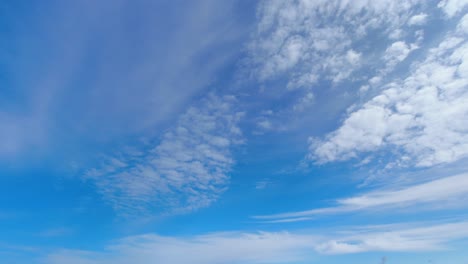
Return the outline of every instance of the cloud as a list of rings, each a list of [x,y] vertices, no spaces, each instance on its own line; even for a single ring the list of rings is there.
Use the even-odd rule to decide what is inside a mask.
[[[468,14],[467,14],[463,16],[458,25],[457,28],[458,31],[463,32],[466,34],[468,34]]]
[[[462,19],[456,30],[449,32],[437,47],[433,48],[428,51],[424,60],[416,63],[412,66],[411,74],[403,80],[396,79],[382,86],[384,90],[356,110],[350,112],[340,127],[326,136],[323,140],[311,139],[309,158],[318,162],[323,163],[360,157],[360,154],[390,149],[398,152],[397,159],[399,166],[408,166],[427,167],[456,161],[468,156],[468,107],[468,77],[466,69],[468,62],[468,45]],[[398,55],[389,57],[399,60],[403,59],[406,55],[408,48],[403,42],[395,46],[398,52],[390,52]]]
[[[410,18],[408,22],[409,25],[414,25],[418,26],[423,25],[427,22],[427,19],[428,15],[424,13],[420,13],[420,14],[415,15]]]
[[[263,1],[258,8],[258,24],[257,31],[250,45],[250,55],[254,73],[260,81],[276,80],[280,76],[285,76],[289,79],[287,88],[309,87],[320,80],[327,80],[337,84],[348,79],[353,73],[363,67],[363,61],[369,61],[365,54],[378,53],[376,45],[368,45],[375,42],[379,32],[386,34],[404,27],[406,22],[413,14],[421,3],[420,1],[347,1],[335,0],[333,1],[309,1],[279,2]],[[380,67],[378,63],[372,63],[373,68]],[[377,56],[371,60],[379,61]],[[412,32],[409,28],[404,30]]]
[[[393,226],[387,227],[376,227],[384,230],[375,230],[375,226],[372,230],[358,231],[354,233],[351,230],[350,235],[335,239],[331,239],[314,247],[318,252],[326,254],[341,254],[365,252],[377,251],[404,252],[432,251],[446,249],[447,247],[446,243],[454,240],[467,238],[468,234],[468,222],[454,222],[450,223],[436,225],[409,227],[397,229]]]
[[[464,10],[465,10],[466,6],[468,6],[468,1],[466,0],[443,0],[439,2],[438,7],[443,9],[446,14],[450,17],[453,17]]]
[[[17,5],[11,5],[11,16],[6,17],[4,22],[10,25],[11,30],[2,32],[2,58],[5,62],[0,68],[6,87],[0,105],[0,158],[41,151],[52,153],[72,152],[68,148],[79,149],[86,145],[98,145],[120,140],[124,137],[152,133],[177,117],[189,102],[214,79],[215,72],[229,61],[242,34],[234,17],[232,1],[220,1],[204,0],[199,3],[170,4],[131,0],[90,2],[83,1],[70,3],[51,2],[29,6],[25,11]],[[163,27],[162,23],[178,27]],[[69,147],[64,151],[65,144]]]
[[[310,107],[315,101],[315,97],[313,93],[309,92],[308,92],[293,106],[293,110],[296,111],[303,111]]]
[[[227,263],[287,263],[303,259],[305,254],[310,251],[314,240],[312,236],[292,234],[286,232],[278,233],[261,232],[257,233],[247,233],[229,232],[227,233],[219,233],[190,237],[165,237],[151,234],[125,238],[107,247],[105,252],[84,252],[69,250],[65,250],[50,254],[45,260],[45,264],[78,263],[84,264],[91,263],[95,264],[114,263],[118,264],[137,263],[141,264],[152,263],[156,260],[162,264],[180,264],[185,263],[204,264]]]
[[[43,138],[44,129],[37,119],[20,115],[14,115],[7,113],[2,113],[0,110],[0,158],[12,159],[24,151],[31,148],[37,147],[42,145],[41,139]],[[35,133],[30,133],[31,131],[35,131]]]
[[[260,190],[262,190],[268,187],[272,184],[271,180],[267,179],[262,179],[264,180],[257,181],[255,184],[255,189]]]
[[[414,47],[410,47],[409,45],[402,41],[398,41],[393,43],[387,48],[383,57],[388,67],[392,68],[397,64],[402,61],[408,56],[411,51],[415,49]]]
[[[309,220],[308,217],[330,214],[340,214],[361,211],[377,211],[381,212],[389,208],[393,208],[392,213],[396,213],[395,209],[402,208],[414,208],[411,210],[434,209],[443,209],[443,206],[451,205],[460,206],[464,206],[468,197],[468,174],[464,173],[435,180],[415,185],[408,186],[403,188],[386,190],[378,190],[348,198],[340,199],[336,201],[336,206],[302,211],[260,216],[254,216],[255,219],[271,221],[286,221],[289,219],[296,221],[295,219],[304,220]]]
[[[268,120],[272,124],[290,122],[281,130],[292,130],[300,123],[297,119],[307,119],[311,112],[317,112],[324,109],[319,102],[326,100],[332,106],[344,107],[359,88],[364,87],[361,91],[362,100],[380,88],[379,84],[406,67],[405,61],[411,53],[422,47],[426,25],[410,26],[407,21],[422,23],[423,14],[440,17],[440,9],[421,0],[403,1],[334,0],[330,1],[316,1],[300,0],[283,2],[269,1],[261,1],[257,9],[257,27],[248,45],[247,67],[253,79],[259,82],[261,87],[268,87],[272,93],[282,97],[281,109],[276,109],[277,114]],[[328,109],[329,114],[338,109]]]
[[[144,154],[123,153],[123,157],[115,156],[109,157],[100,168],[86,170],[84,177],[95,183],[99,193],[120,213],[141,213],[146,211],[160,213],[180,213],[192,211],[209,205],[217,199],[227,188],[229,181],[228,174],[234,162],[231,151],[234,146],[242,143],[242,138],[238,123],[243,114],[235,109],[236,98],[227,95],[219,97],[212,94],[200,102],[198,106],[190,107],[179,119],[176,125],[162,136],[161,141],[154,146],[148,146],[149,150]]]
[[[309,232],[294,233],[286,232],[259,232],[253,233],[231,232],[223,232],[187,237],[171,237],[148,234],[124,238],[108,245],[103,251],[83,251],[64,249],[50,253],[42,261],[46,264],[76,263],[85,264],[105,264],[109,263],[122,264],[137,263],[141,264],[152,263],[156,260],[162,264],[173,264],[192,263],[196,264],[239,263],[287,263],[310,260],[315,253],[326,254],[345,254],[376,251],[405,252],[431,251],[445,249],[450,242],[468,237],[468,222],[449,222],[440,224],[427,224],[422,223],[381,226],[348,228],[327,234],[314,235]]]

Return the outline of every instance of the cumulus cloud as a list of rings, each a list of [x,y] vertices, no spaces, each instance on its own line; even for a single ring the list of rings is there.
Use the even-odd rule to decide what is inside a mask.
[[[336,201],[337,205],[332,207],[321,208],[303,211],[260,216],[256,216],[253,218],[261,220],[278,221],[292,219],[309,220],[308,217],[329,214],[340,214],[359,211],[368,211],[372,210],[380,212],[385,209],[392,208],[412,208],[427,209],[442,209],[441,205],[448,206],[446,205],[465,206],[468,196],[468,175],[467,173],[447,177],[416,185],[408,186],[404,188],[388,190],[378,190],[352,197],[341,199]]]
[[[231,96],[219,96],[211,95],[201,101],[199,106],[191,107],[182,115],[174,128],[164,134],[160,143],[150,149],[146,154],[135,156],[130,153],[124,154],[122,158],[118,156],[112,156],[99,168],[88,170],[85,174],[85,178],[93,181],[104,198],[113,205],[116,210],[125,213],[134,213],[148,210],[165,213],[178,213],[190,211],[210,205],[226,189],[229,182],[228,172],[234,162],[231,152],[232,147],[242,142],[241,132],[237,124],[244,113],[235,110],[236,99]]]
[[[397,79],[382,86],[382,92],[356,110],[351,112],[337,130],[331,133],[323,140],[311,139],[310,152],[309,158],[321,163],[358,157],[361,153],[372,152],[390,148],[399,152],[397,159],[401,166],[411,166],[426,167],[456,161],[468,156],[468,88],[468,77],[466,73],[468,62],[468,44],[462,18],[456,30],[448,33],[438,46],[429,50],[424,60],[413,65],[410,75],[401,81]],[[404,43],[395,44],[395,50],[389,58],[400,60],[406,56],[408,48]]]

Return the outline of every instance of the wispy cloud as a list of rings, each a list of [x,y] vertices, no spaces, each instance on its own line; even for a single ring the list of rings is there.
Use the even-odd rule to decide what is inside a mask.
[[[447,249],[450,242],[468,237],[468,222],[450,222],[439,224],[421,224],[360,227],[337,230],[328,234],[321,233],[317,235],[306,232],[297,233],[281,232],[266,232],[246,233],[238,232],[216,233],[187,237],[168,237],[150,234],[125,238],[109,245],[101,251],[58,250],[47,255],[43,262],[47,264],[75,263],[86,264],[101,264],[114,263],[121,264],[138,263],[142,264],[153,263],[155,259],[162,264],[180,264],[184,263],[205,264],[228,263],[290,263],[296,261],[307,261],[314,254],[345,254],[376,251],[404,252],[430,251]]]
[[[103,252],[87,252],[68,250],[60,251],[49,255],[44,262],[48,264],[71,263],[91,263],[96,264],[113,263],[124,264],[137,262],[141,264],[152,263],[156,260],[162,264],[180,264],[185,263],[204,264],[227,263],[287,263],[304,259],[304,256],[315,242],[312,236],[292,234],[286,232],[278,233],[261,232],[257,233],[246,233],[230,232],[228,233],[219,233],[190,237],[166,237],[150,234],[126,238],[111,245]]]
[[[393,226],[372,228],[371,230],[351,231],[349,235],[334,239],[331,239],[314,247],[319,252],[327,254],[339,254],[354,253],[374,251],[407,252],[430,251],[447,249],[447,243],[459,239],[463,239],[468,237],[468,222],[454,222],[450,223],[433,225],[425,225],[409,227],[397,228]]]
[[[443,209],[442,205],[445,206],[452,204],[456,206],[464,206],[468,197],[468,174],[464,173],[428,182],[399,189],[389,190],[379,190],[356,196],[342,199],[336,201],[336,206],[296,212],[292,212],[260,216],[254,216],[255,219],[264,220],[268,222],[278,223],[290,221],[304,221],[316,216],[330,214],[336,214],[360,211],[367,211],[371,210],[381,212],[390,208],[411,208],[415,211],[415,208],[424,209]],[[392,213],[397,212],[392,209]]]
[[[229,179],[228,174],[234,162],[231,152],[233,146],[242,143],[242,138],[238,123],[243,114],[236,109],[236,99],[232,96],[220,96],[211,95],[201,101],[198,106],[190,107],[179,119],[176,125],[164,134],[160,143],[153,147],[145,154],[133,157],[131,153],[123,154],[123,158],[115,157],[109,157],[101,168],[87,170],[84,177],[93,181],[104,198],[113,205],[116,210],[123,213],[152,211],[159,213],[178,213],[192,211],[209,205],[219,197],[228,187]]]
[[[0,66],[0,70],[5,77],[6,92],[0,100],[0,158],[5,159],[21,154],[61,152],[64,145],[75,148],[91,143],[113,142],[129,135],[151,133],[179,115],[196,94],[214,79],[214,73],[231,58],[234,46],[242,34],[232,13],[232,1],[203,0],[198,3],[189,3],[169,5],[160,2],[130,1],[114,1],[61,3],[49,1],[40,5],[33,4],[24,10],[13,4],[6,4],[11,12],[2,23],[9,24],[12,30],[2,32],[2,61],[6,62]],[[161,27],[163,23],[170,24],[177,20],[177,27]]]

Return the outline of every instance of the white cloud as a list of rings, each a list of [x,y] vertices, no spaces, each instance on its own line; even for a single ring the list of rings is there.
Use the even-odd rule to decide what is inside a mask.
[[[410,52],[416,48],[414,47],[409,47],[411,46],[402,41],[398,41],[393,43],[386,49],[383,59],[387,63],[387,67],[392,68],[398,63],[406,59]]]
[[[65,250],[50,254],[44,261],[47,264],[78,263],[83,264],[104,264],[108,263],[123,264],[135,263],[144,264],[157,262],[163,264],[183,264],[187,263],[200,264],[235,263],[290,263],[304,258],[306,253],[310,252],[315,238],[311,236],[292,234],[286,232],[278,233],[261,232],[257,233],[246,233],[231,232],[227,233],[217,233],[192,237],[179,238],[175,237],[165,237],[151,234],[125,238],[107,247],[105,252],[86,252]]]
[[[88,170],[85,177],[95,182],[99,192],[120,212],[127,213],[134,213],[140,211],[147,211],[161,213],[178,213],[190,211],[210,205],[227,187],[229,180],[228,173],[233,163],[231,148],[241,142],[241,132],[237,125],[243,113],[235,110],[236,99],[231,96],[218,97],[210,94],[206,99],[202,100],[199,106],[190,108],[182,115],[174,128],[164,134],[160,143],[149,150],[146,155],[134,157],[127,153],[124,158],[114,157],[110,158],[101,168]]]
[[[272,128],[272,125],[270,121],[268,120],[263,120],[261,121],[260,121],[257,123],[258,127],[259,127],[265,130],[268,130]]]
[[[1,31],[1,37],[6,45],[12,49],[0,70],[5,73],[10,92],[2,95],[0,106],[0,159],[7,159],[15,155],[39,154],[37,158],[49,155],[69,154],[71,148],[79,148],[83,146],[118,141],[127,136],[139,135],[162,128],[166,122],[175,118],[192,98],[212,80],[215,72],[229,60],[242,33],[232,11],[232,1],[203,0],[198,3],[187,3],[183,5],[164,5],[154,2],[124,1],[102,1],[91,4],[79,1],[64,5],[57,2],[48,2],[43,5],[49,13],[18,11],[18,19],[11,20],[12,31]],[[181,22],[169,30],[155,25],[170,23],[174,20]],[[22,27],[26,16],[31,25],[41,26]],[[128,26],[139,30],[128,31]],[[128,12],[130,7],[136,13]]]
[[[468,155],[468,88],[468,78],[466,69],[468,64],[468,44],[465,33],[461,30],[464,26],[463,19],[458,26],[459,30],[448,33],[438,47],[431,49],[427,52],[426,59],[413,65],[410,75],[403,80],[395,80],[383,86],[383,91],[357,110],[351,112],[340,127],[335,131],[331,133],[323,140],[312,139],[310,147],[311,153],[309,157],[319,162],[327,162],[339,160],[345,160],[355,157],[364,152],[373,152],[390,148],[399,151],[401,165],[412,165],[423,167],[452,162],[459,160]],[[405,59],[409,48],[405,43],[391,45],[399,52],[391,52],[394,56],[388,56],[389,61]]]
[[[359,64],[359,63],[361,59],[362,54],[355,51],[351,49],[349,50],[348,50],[346,54],[346,58],[349,63],[354,66],[355,65]]]
[[[400,208],[439,209],[443,206],[451,205],[458,206],[464,206],[468,198],[468,173],[447,177],[416,185],[409,186],[404,188],[387,190],[379,190],[348,198],[337,200],[337,206],[315,209],[304,211],[284,213],[253,217],[256,219],[263,220],[284,221],[290,219],[305,218],[302,220],[308,220],[307,217],[328,214],[335,214],[371,210],[380,212],[389,208],[393,208],[392,212],[395,213],[395,208]]]
[[[460,174],[413,186],[398,190],[386,191],[376,191],[363,195],[337,201],[344,206],[349,206],[357,209],[361,209],[373,207],[390,206],[395,206],[399,207],[426,203],[441,203],[444,201],[458,201],[457,203],[461,204],[468,196],[468,174]]]
[[[460,21],[457,27],[458,30],[463,33],[468,34],[468,14],[467,14],[465,15],[464,15],[462,19]]]
[[[250,46],[251,58],[255,73],[261,81],[273,79],[286,75],[289,79],[287,87],[309,87],[318,80],[326,80],[338,83],[348,79],[351,74],[363,66],[364,52],[375,51],[377,45],[371,45],[378,36],[378,32],[387,35],[403,28],[409,18],[414,15],[415,8],[421,1],[346,1],[342,0],[324,1],[303,1],[286,2],[264,1],[259,5],[258,14],[258,28]],[[376,60],[372,67],[380,67]]]
[[[382,230],[359,231],[344,237],[329,240],[316,246],[315,249],[319,252],[326,254],[340,254],[377,251],[410,252],[442,250],[447,248],[446,243],[454,240],[467,238],[468,234],[468,222],[454,222],[450,223],[428,226],[421,226],[397,229],[393,226],[387,227],[377,227]]]
[[[428,15],[424,13],[420,13],[420,14],[415,15],[410,18],[408,22],[409,25],[418,25],[416,26],[424,25],[427,21],[427,19]]]
[[[128,264],[133,263],[146,264],[152,263],[156,260],[162,264],[181,264],[189,263],[198,264],[243,263],[253,264],[258,263],[287,263],[310,260],[314,253],[331,254],[345,254],[361,252],[383,251],[406,252],[429,251],[445,249],[448,243],[468,237],[468,222],[449,222],[440,224],[411,224],[348,228],[327,234],[313,235],[308,232],[295,233],[283,232],[260,232],[254,233],[224,232],[188,237],[167,237],[151,234],[128,237],[111,244],[101,251],[60,250],[49,254],[42,261],[46,264],[60,264],[65,263],[76,264]]]
[[[443,9],[446,14],[450,17],[453,17],[464,10],[468,4],[468,1],[466,0],[443,0],[439,2],[438,7]]]
[[[315,101],[315,97],[313,93],[309,92],[308,92],[301,98],[300,98],[298,102],[293,106],[293,110],[298,111],[303,111],[305,110],[312,105]]]

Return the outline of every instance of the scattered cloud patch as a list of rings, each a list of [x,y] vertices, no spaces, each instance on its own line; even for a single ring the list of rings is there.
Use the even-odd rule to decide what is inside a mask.
[[[281,2],[263,1],[259,6],[257,31],[250,46],[251,61],[254,69],[254,73],[260,81],[274,80],[281,76],[287,76],[288,80],[287,88],[309,88],[318,81],[323,80],[339,83],[350,79],[353,73],[362,68],[366,54],[379,48],[369,44],[382,38],[391,33],[405,28],[406,21],[411,18],[413,23],[421,23],[423,19],[422,14],[414,13],[423,5],[422,1],[349,1],[335,0],[333,1],[305,1]],[[378,61],[371,66],[379,67]]]
[[[468,117],[468,77],[466,69],[468,64],[468,44],[462,18],[456,30],[449,32],[438,46],[429,50],[424,60],[413,65],[410,75],[402,80],[397,79],[382,86],[382,92],[358,109],[350,113],[339,128],[326,136],[323,140],[311,139],[309,159],[322,163],[359,157],[361,153],[374,152],[391,148],[400,152],[396,158],[401,166],[409,166],[426,167],[456,161],[468,156]],[[409,49],[406,44],[397,41],[393,55],[388,57],[389,61],[404,59]]]
[[[424,25],[427,21],[427,19],[428,15],[424,13],[420,13],[420,14],[415,15],[410,18],[408,22],[409,25],[413,25],[418,26]]]
[[[468,1],[466,0],[443,0],[439,2],[438,7],[442,9],[447,15],[449,18],[453,17],[459,13],[464,11],[468,5]]]
[[[228,174],[234,162],[231,151],[233,146],[242,143],[242,136],[238,124],[243,114],[235,109],[236,99],[232,96],[220,96],[211,95],[200,102],[199,106],[191,107],[179,118],[177,125],[164,134],[160,143],[153,147],[143,156],[134,157],[127,155],[122,158],[112,157],[100,168],[87,170],[85,178],[94,182],[99,192],[117,211],[125,213],[133,213],[149,210],[167,213],[178,213],[189,212],[210,205],[228,188],[229,178]]]
[[[411,46],[402,41],[398,41],[393,43],[387,48],[383,57],[387,65],[387,67],[392,68],[397,64],[402,61],[406,59],[410,52],[416,48],[414,47],[409,47]]]

